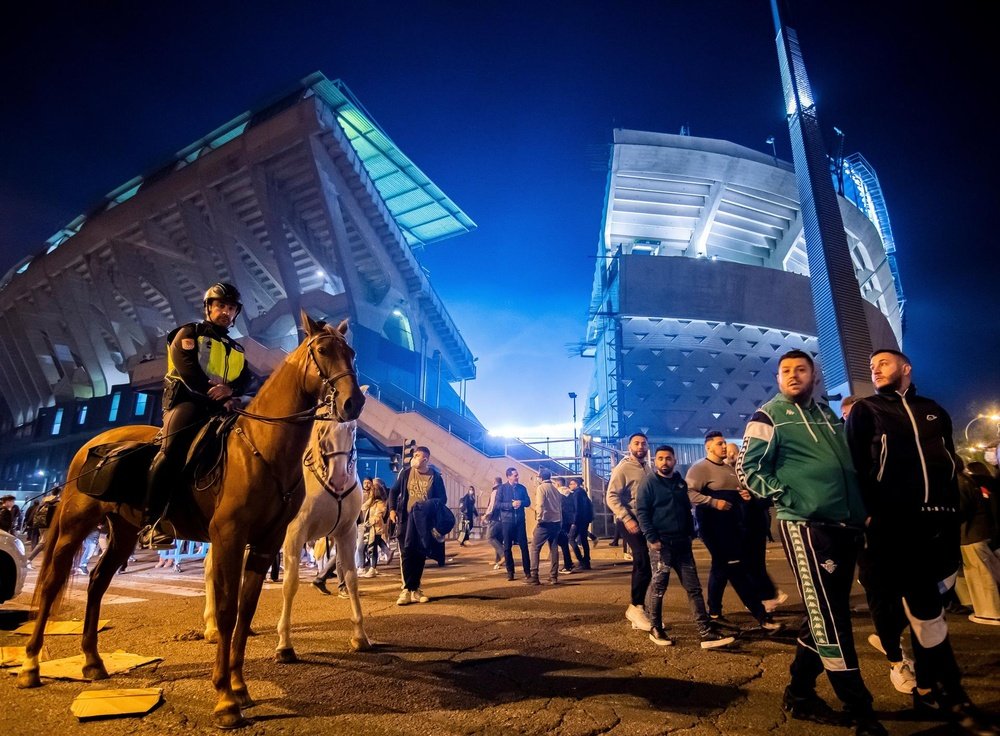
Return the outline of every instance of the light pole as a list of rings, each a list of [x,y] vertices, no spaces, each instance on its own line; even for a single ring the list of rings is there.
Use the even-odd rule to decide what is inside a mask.
[[[775,140],[775,136],[770,136],[766,139],[765,143],[771,145],[772,149],[773,158],[776,166],[777,165],[777,161]]]
[[[577,407],[576,403],[577,395],[575,392],[569,392],[568,397],[573,401],[573,431],[574,453],[574,461],[576,464],[579,453],[577,443]]]
[[[969,421],[965,428],[964,435],[966,442],[971,444],[971,440],[969,438],[969,430],[973,423],[981,419],[988,419],[994,422],[1000,422],[1000,415],[996,414],[989,415],[983,414],[979,414]]]

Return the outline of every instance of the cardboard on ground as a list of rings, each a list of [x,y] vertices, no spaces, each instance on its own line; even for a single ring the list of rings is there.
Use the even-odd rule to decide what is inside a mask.
[[[18,666],[22,663],[26,653],[26,647],[4,646],[0,648],[0,667],[13,667]]]
[[[82,653],[74,656],[40,662],[39,669],[40,676],[45,678],[87,681],[82,672],[86,660]],[[127,671],[143,665],[162,660],[162,657],[137,655],[119,650],[112,653],[100,653],[108,674],[112,675]]]
[[[46,626],[45,631],[45,635],[82,635],[84,622],[79,620],[74,620],[70,621],[49,621]],[[14,634],[31,636],[34,632],[36,622],[32,621],[26,623],[14,630]],[[98,621],[97,631],[100,631],[107,627],[108,620],[102,619]]]
[[[144,715],[154,708],[162,699],[162,688],[116,689],[105,689],[93,688],[82,691],[71,704],[71,712],[80,720],[108,717],[117,717],[129,715]]]

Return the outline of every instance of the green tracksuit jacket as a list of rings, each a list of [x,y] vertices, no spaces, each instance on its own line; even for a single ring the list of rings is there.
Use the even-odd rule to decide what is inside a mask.
[[[866,516],[859,485],[845,437],[843,424],[826,405],[810,400],[807,405],[797,405],[779,394],[759,408],[748,423],[736,468],[741,483],[757,496],[773,499],[779,520],[823,522],[863,528]]]

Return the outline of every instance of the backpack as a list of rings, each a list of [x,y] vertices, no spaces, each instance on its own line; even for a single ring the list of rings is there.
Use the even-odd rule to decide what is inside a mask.
[[[52,502],[43,502],[35,511],[32,521],[34,528],[41,530],[49,527],[51,522],[55,504]]]

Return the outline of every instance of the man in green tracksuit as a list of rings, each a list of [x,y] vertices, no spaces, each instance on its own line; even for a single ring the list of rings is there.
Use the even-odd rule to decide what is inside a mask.
[[[790,669],[791,681],[784,693],[783,706],[793,718],[823,723],[847,725],[843,715],[830,708],[815,692],[816,680],[823,669],[855,725],[855,734],[887,734],[873,713],[871,695],[863,681],[854,644],[849,599],[866,516],[859,485],[841,423],[828,406],[812,399],[817,379],[811,356],[795,349],[780,357],[777,379],[780,393],[756,411],[747,426],[736,470],[742,484],[758,496],[774,500],[783,545],[808,613],[799,634],[797,651]]]

